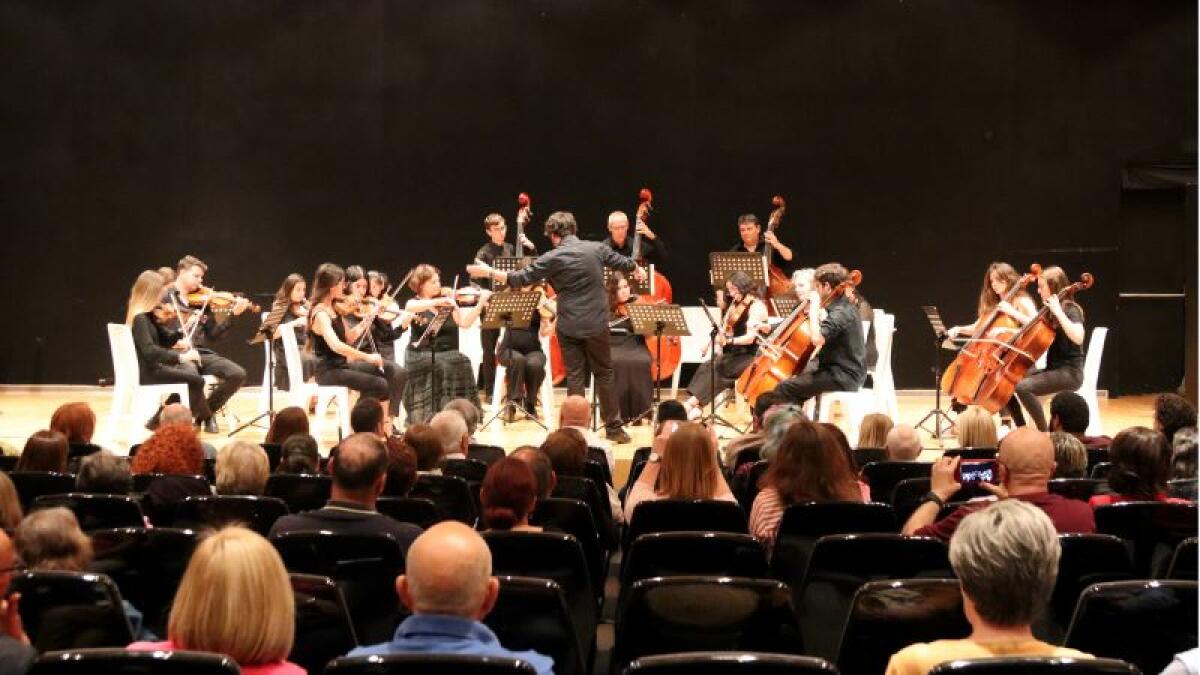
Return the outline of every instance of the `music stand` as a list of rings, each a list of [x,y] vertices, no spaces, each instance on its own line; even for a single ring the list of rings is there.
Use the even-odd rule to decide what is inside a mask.
[[[716,414],[716,401],[718,397],[716,389],[716,360],[719,356],[716,352],[716,337],[721,331],[721,327],[713,319],[708,306],[703,299],[699,299],[700,304],[703,310],[702,314],[710,324],[710,344],[709,355],[712,365],[710,372],[710,387],[711,395],[709,415],[702,420],[702,422],[715,424],[720,423],[740,434],[746,431]]]
[[[934,376],[935,406],[917,423],[916,428],[923,430],[932,435],[941,446],[944,434],[950,432],[953,428],[954,421],[941,407],[941,380],[943,368],[942,361],[942,349],[944,344],[950,340],[948,332],[936,306],[926,305],[920,307],[925,314],[934,333],[935,338],[934,342],[936,355],[933,370]],[[932,419],[933,429],[925,427]],[[943,429],[942,424],[944,420],[947,426]]]
[[[635,421],[650,416],[652,425],[657,423],[658,404],[660,400],[662,375],[661,370],[662,339],[664,335],[674,337],[691,336],[681,306],[673,304],[649,304],[627,303],[632,331],[648,339],[652,336],[655,340],[659,357],[656,363],[656,370],[654,380],[654,397],[650,409],[640,414],[631,421]]]
[[[800,299],[798,295],[794,293],[786,293],[788,294],[772,295],[770,300],[776,311],[777,316],[782,317],[787,317],[791,315],[800,304]]]
[[[710,281],[714,289],[723,292],[728,279],[734,272],[739,271],[745,272],[759,288],[764,288],[766,284],[766,272],[764,263],[765,259],[761,254],[750,252],[736,251],[734,252],[710,252]]]
[[[481,329],[525,329],[529,328],[541,297],[538,291],[526,291],[506,290],[492,296],[481,320]],[[486,429],[492,421],[504,415],[503,424],[512,420],[518,407],[512,397],[507,397],[503,405],[482,425],[481,429]],[[546,425],[535,415],[526,416],[546,430]],[[485,354],[483,358],[495,358],[495,354]]]
[[[625,277],[630,286],[630,293],[636,295],[653,295],[653,287],[654,267],[652,264],[647,266],[647,274],[645,280],[639,281],[632,276],[632,272],[621,272]],[[609,267],[603,267],[603,282],[606,289],[608,288],[612,275],[619,270],[615,270]]]
[[[271,310],[253,336],[247,343],[252,346],[260,344],[268,340],[274,341],[274,334],[289,306],[286,301],[276,301]],[[230,437],[251,426],[259,426],[258,421],[266,417],[269,425],[274,419],[275,412],[273,408],[274,373],[273,343],[267,350],[267,364],[268,410],[258,415],[230,432],[226,437]]]
[[[491,266],[495,269],[510,273],[521,270],[530,265],[535,258],[531,256],[500,256],[493,259]],[[503,284],[493,279],[492,281],[493,291],[499,291],[503,289],[508,288],[507,283]]]

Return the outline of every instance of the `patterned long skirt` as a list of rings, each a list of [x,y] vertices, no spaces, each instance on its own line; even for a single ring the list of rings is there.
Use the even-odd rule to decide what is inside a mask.
[[[430,350],[416,350],[409,348],[405,355],[405,364],[408,374],[408,380],[404,396],[408,424],[425,423],[449,401],[456,398],[464,398],[472,402],[476,407],[480,406],[477,385],[470,360],[458,350],[438,351],[435,356]]]

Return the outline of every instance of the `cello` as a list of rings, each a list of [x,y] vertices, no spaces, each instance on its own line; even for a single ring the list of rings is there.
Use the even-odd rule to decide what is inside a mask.
[[[1046,302],[1033,319],[1006,343],[997,347],[989,369],[979,387],[979,392],[974,403],[993,413],[999,411],[1012,397],[1019,382],[1053,343],[1057,330],[1057,322]],[[1080,280],[1063,288],[1057,295],[1060,303],[1073,297],[1078,291],[1090,288],[1094,283],[1094,276],[1086,272],[1080,275]]]
[[[943,373],[941,384],[942,390],[953,400],[963,405],[970,405],[976,402],[1000,343],[1007,342],[1006,337],[1020,330],[1021,326],[1010,316],[1000,310],[1001,303],[1010,303],[1030,284],[1036,281],[1042,270],[1041,266],[1034,262],[1028,272],[1012,285],[988,315],[980,318],[972,335],[960,350],[954,361]]]
[[[846,280],[834,287],[829,295],[822,300],[819,308],[811,308],[809,300],[803,299],[793,312],[766,338],[761,341],[758,356],[737,380],[736,390],[753,406],[759,395],[775,388],[778,383],[802,371],[816,352],[816,348],[806,327],[810,320],[810,313],[825,307],[842,296],[848,287],[856,287],[863,281],[860,270],[852,270]]]
[[[659,374],[663,375],[664,379],[672,376],[681,361],[682,353],[681,338],[677,336],[663,336],[660,348],[658,339],[647,336],[645,342],[651,357],[650,374],[652,379],[656,379]],[[670,303],[672,299],[672,288],[666,277],[656,270],[652,269],[651,292],[648,296],[639,296],[637,302],[644,304],[659,304]],[[652,208],[652,194],[648,188],[643,188],[639,194],[639,204],[636,214],[635,223],[640,224],[645,223]],[[641,265],[641,234],[635,224],[635,232],[632,247],[632,258]]]
[[[777,266],[773,262],[773,256],[774,248],[764,242],[764,258],[766,285],[766,291],[764,295],[770,316],[778,316],[779,312],[771,298],[783,295],[795,295],[795,288],[790,278]],[[775,207],[768,218],[767,231],[773,233],[777,230],[786,211],[786,203],[782,196],[776,194],[772,199],[772,205]]]

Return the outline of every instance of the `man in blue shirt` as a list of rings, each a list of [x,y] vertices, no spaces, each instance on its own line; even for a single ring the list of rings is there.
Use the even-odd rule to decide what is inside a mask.
[[[473,529],[454,521],[446,521],[432,527],[419,536],[409,549],[406,560],[406,573],[397,578],[396,586],[400,601],[414,613],[401,623],[391,641],[354,649],[348,656],[384,655],[402,653],[461,654],[518,658],[531,664],[540,675],[553,675],[553,659],[533,651],[509,651],[502,646],[493,632],[481,620],[493,609],[499,590],[499,582],[491,573],[491,554],[484,540]]]

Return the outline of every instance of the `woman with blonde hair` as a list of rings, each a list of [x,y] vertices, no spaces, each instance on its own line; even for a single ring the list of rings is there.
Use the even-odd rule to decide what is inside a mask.
[[[715,437],[709,429],[698,423],[668,423],[663,433],[668,435],[659,459],[651,458],[627,496],[624,514],[627,523],[640,502],[667,499],[704,499],[737,502],[717,463],[717,447]]]
[[[234,659],[246,675],[304,675],[305,670],[286,660],[294,641],[294,599],[287,572],[277,551],[260,535],[240,527],[225,527],[203,540],[193,554],[175,596],[168,623],[167,642],[135,642],[127,647],[131,651],[192,650],[222,653]]]
[[[262,495],[269,476],[269,459],[261,446],[245,441],[234,441],[223,446],[217,453],[215,469],[216,478],[215,485],[218,495]]]
[[[183,333],[168,328],[166,323],[173,318],[173,312],[164,303],[165,278],[158,272],[147,269],[140,274],[131,289],[127,307],[126,325],[130,327],[139,366],[140,382],[144,384],[161,384],[184,383],[188,386],[188,404],[198,424],[207,421],[212,415],[205,394],[205,381],[199,370],[201,359],[199,352],[185,341]],[[157,425],[157,414],[152,424]]]
[[[11,532],[16,528],[23,518],[23,512],[15,486],[6,472],[0,472],[0,528]]]
[[[998,442],[996,425],[991,413],[979,406],[968,406],[956,419],[954,425],[960,448],[997,448]]]
[[[872,413],[865,416],[860,424],[858,441],[855,447],[860,448],[885,448],[888,433],[895,425],[889,416],[879,413]]]

